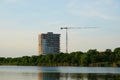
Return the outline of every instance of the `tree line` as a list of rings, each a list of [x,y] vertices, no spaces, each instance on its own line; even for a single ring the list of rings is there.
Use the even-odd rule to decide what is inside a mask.
[[[115,67],[119,67],[120,65],[120,48],[116,48],[112,51],[111,49],[107,49],[105,50],[106,51],[100,52],[95,49],[91,49],[86,52],[76,51],[78,52],[74,52],[67,54],[69,53],[60,53],[50,54],[44,55],[34,56],[36,55],[32,56],[26,56],[13,58],[9,57],[5,58],[6,57],[0,57],[0,65],[15,65],[30,66],[100,66],[109,67],[107,66]]]

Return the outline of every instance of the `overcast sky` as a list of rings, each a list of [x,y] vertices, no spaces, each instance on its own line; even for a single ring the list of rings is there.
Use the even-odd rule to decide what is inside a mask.
[[[99,28],[83,29],[73,29],[69,30],[69,52],[78,51],[86,51],[90,49],[96,49],[99,51],[103,51],[106,49],[113,49],[117,47],[120,47],[120,0],[0,0],[0,56],[8,57],[8,56],[12,57],[23,56],[29,55],[28,56],[34,55],[38,55],[38,34],[43,33],[52,32],[61,34],[61,51],[65,53],[65,30],[60,30],[60,27],[68,26],[69,27],[97,27]]]

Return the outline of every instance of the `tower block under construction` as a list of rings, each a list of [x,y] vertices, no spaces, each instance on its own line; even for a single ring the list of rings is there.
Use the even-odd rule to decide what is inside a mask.
[[[60,34],[53,34],[53,32],[49,32],[45,34],[45,33],[40,34],[38,38],[38,41],[39,45],[38,46],[39,50],[38,48],[39,52],[39,56],[40,55],[44,54],[42,55],[48,54],[59,53],[60,51]]]

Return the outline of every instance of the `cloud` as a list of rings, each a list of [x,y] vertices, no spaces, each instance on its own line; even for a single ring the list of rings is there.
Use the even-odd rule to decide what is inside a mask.
[[[93,10],[89,11],[86,11],[82,10],[84,11],[76,10],[70,10],[69,13],[73,15],[80,16],[94,17],[99,18],[105,19],[108,20],[106,19],[111,20],[115,20],[120,19],[120,17],[115,16],[111,16],[107,14],[99,12],[94,10],[92,11]]]
[[[0,29],[2,30],[3,29],[12,30],[16,30],[25,29],[26,26],[24,24],[20,24],[22,23],[18,20],[14,19],[3,18],[5,19],[1,18],[0,21]]]
[[[15,3],[19,1],[20,0],[3,0],[3,2],[8,3]]]
[[[88,1],[74,0],[76,1],[72,1],[68,2],[67,6],[68,8],[68,13],[69,13],[76,16],[80,16],[93,17],[100,18],[108,20],[115,20],[120,19],[120,16],[115,16],[115,12],[116,14],[115,9],[118,7],[115,1],[111,0],[96,0]]]
[[[3,3],[8,4],[14,4],[19,3],[25,0],[2,0]]]
[[[120,43],[119,44],[120,38],[119,37],[108,35],[110,36],[106,35],[99,36],[87,35],[83,35],[85,36],[78,34],[71,34],[69,35],[73,37],[69,37],[69,50],[70,52],[82,50],[80,51],[87,51],[87,50],[92,48],[93,49],[97,49],[101,51],[102,51],[108,48],[113,49],[117,47],[119,47]],[[73,38],[77,40],[75,42],[73,39]]]
[[[0,29],[0,35],[1,39],[0,44],[0,56],[7,56],[5,55],[9,56],[13,56],[11,55],[18,56],[31,55],[35,55],[37,52],[37,44],[38,46],[37,41],[38,43],[37,39],[38,40],[37,38],[38,34],[37,32],[33,32],[24,30],[14,30]]]
[[[0,28],[5,27],[13,26],[14,25],[18,23],[14,20],[10,19],[0,19]]]

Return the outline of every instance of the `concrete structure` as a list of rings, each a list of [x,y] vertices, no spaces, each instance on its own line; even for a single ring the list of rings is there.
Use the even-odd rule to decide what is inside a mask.
[[[39,37],[39,55],[44,54],[42,55],[47,54],[51,54],[60,52],[60,34],[53,34],[53,32],[49,32],[46,34],[40,34]]]

